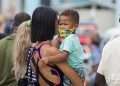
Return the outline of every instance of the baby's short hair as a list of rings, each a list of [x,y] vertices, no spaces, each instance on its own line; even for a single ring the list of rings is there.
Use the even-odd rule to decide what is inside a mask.
[[[69,16],[71,19],[75,24],[79,24],[79,13],[77,11],[70,9],[66,9],[68,10],[64,10],[60,15],[61,16]]]

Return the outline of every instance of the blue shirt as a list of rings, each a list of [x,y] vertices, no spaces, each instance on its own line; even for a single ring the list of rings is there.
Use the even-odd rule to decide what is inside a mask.
[[[63,41],[60,46],[60,50],[62,51],[66,51],[69,52],[69,56],[67,62],[68,60],[68,63],[71,67],[76,69],[77,68],[81,68],[79,67],[83,66],[83,60],[84,56],[83,58],[83,52],[84,54],[82,46],[80,45],[80,41],[77,35],[73,34],[70,34],[70,35],[66,37]]]

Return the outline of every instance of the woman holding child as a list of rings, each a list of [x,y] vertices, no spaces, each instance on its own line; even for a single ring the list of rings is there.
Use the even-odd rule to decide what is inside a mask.
[[[16,40],[15,41],[15,45],[14,49],[16,52],[14,55],[14,69],[16,78],[20,84],[26,79],[25,76],[27,76],[27,80],[29,82],[25,85],[23,86],[28,86],[28,84],[31,86],[83,86],[84,78],[83,68],[79,70],[83,70],[78,74],[77,70],[76,70],[70,66],[68,62],[67,64],[69,53],[70,52],[66,51],[64,53],[64,49],[63,51],[58,50],[53,44],[55,42],[52,42],[53,37],[55,34],[57,23],[58,22],[57,18],[57,14],[53,9],[45,7],[39,7],[35,9],[32,16],[32,20],[28,22],[26,22],[21,25],[20,26],[17,32]],[[70,84],[68,85],[63,84],[65,78],[62,76],[61,75],[61,71],[72,83],[68,83]],[[20,35],[18,34],[23,33]],[[22,47],[19,46],[23,45],[22,46]],[[26,36],[26,40],[25,38]]]

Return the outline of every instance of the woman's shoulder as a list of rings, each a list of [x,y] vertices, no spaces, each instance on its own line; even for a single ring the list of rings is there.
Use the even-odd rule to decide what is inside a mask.
[[[56,48],[50,44],[43,44],[43,45],[38,47],[40,48],[40,53],[43,55],[53,55],[56,51],[57,48]]]
[[[51,45],[44,45],[42,48],[42,50],[50,53],[54,53],[57,49],[57,48]]]

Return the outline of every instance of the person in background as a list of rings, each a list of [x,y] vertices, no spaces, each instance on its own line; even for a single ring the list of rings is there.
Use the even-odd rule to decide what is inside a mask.
[[[117,30],[118,29],[120,28],[119,25],[117,28],[113,28],[116,29],[116,30],[111,29],[111,30],[107,32],[107,35],[111,37],[105,37],[107,38],[106,43],[102,51],[102,55],[99,66],[98,67],[96,77],[94,86],[120,86],[120,65],[119,67],[120,59],[120,46],[119,48],[120,41],[120,37],[119,33],[120,34],[119,30]],[[120,23],[120,19],[119,17],[119,21]]]
[[[99,65],[98,68],[95,81],[95,86],[120,86],[120,73],[119,75],[120,71],[120,67],[119,65],[120,61],[119,63],[120,59],[120,54],[119,56],[120,52],[119,54],[120,49],[119,47],[120,41],[120,37],[116,37],[118,38],[114,38],[114,39],[109,41],[104,47],[102,53],[102,57]]]
[[[7,19],[6,22],[5,29],[5,33],[8,35],[12,34],[13,30],[13,21],[15,20],[11,19]]]
[[[95,81],[95,77],[98,65],[100,61],[101,53],[99,45],[101,40],[100,39],[99,33],[98,33],[97,29],[92,30],[88,29],[81,30],[82,33],[80,35],[80,41],[83,47],[84,51],[84,55],[85,59],[84,57],[84,63],[86,71],[86,79],[89,85],[89,86],[93,86]]]
[[[14,18],[14,23],[13,25],[14,31],[15,32],[10,35],[6,37],[1,40],[0,41],[0,86],[17,86],[16,79],[15,81],[14,75],[12,71],[13,64],[12,59],[13,58],[12,53],[14,53],[12,49],[13,49],[14,39],[15,39],[16,31],[19,25],[23,22],[30,19],[30,16],[26,13],[22,12],[17,14],[16,14]]]

